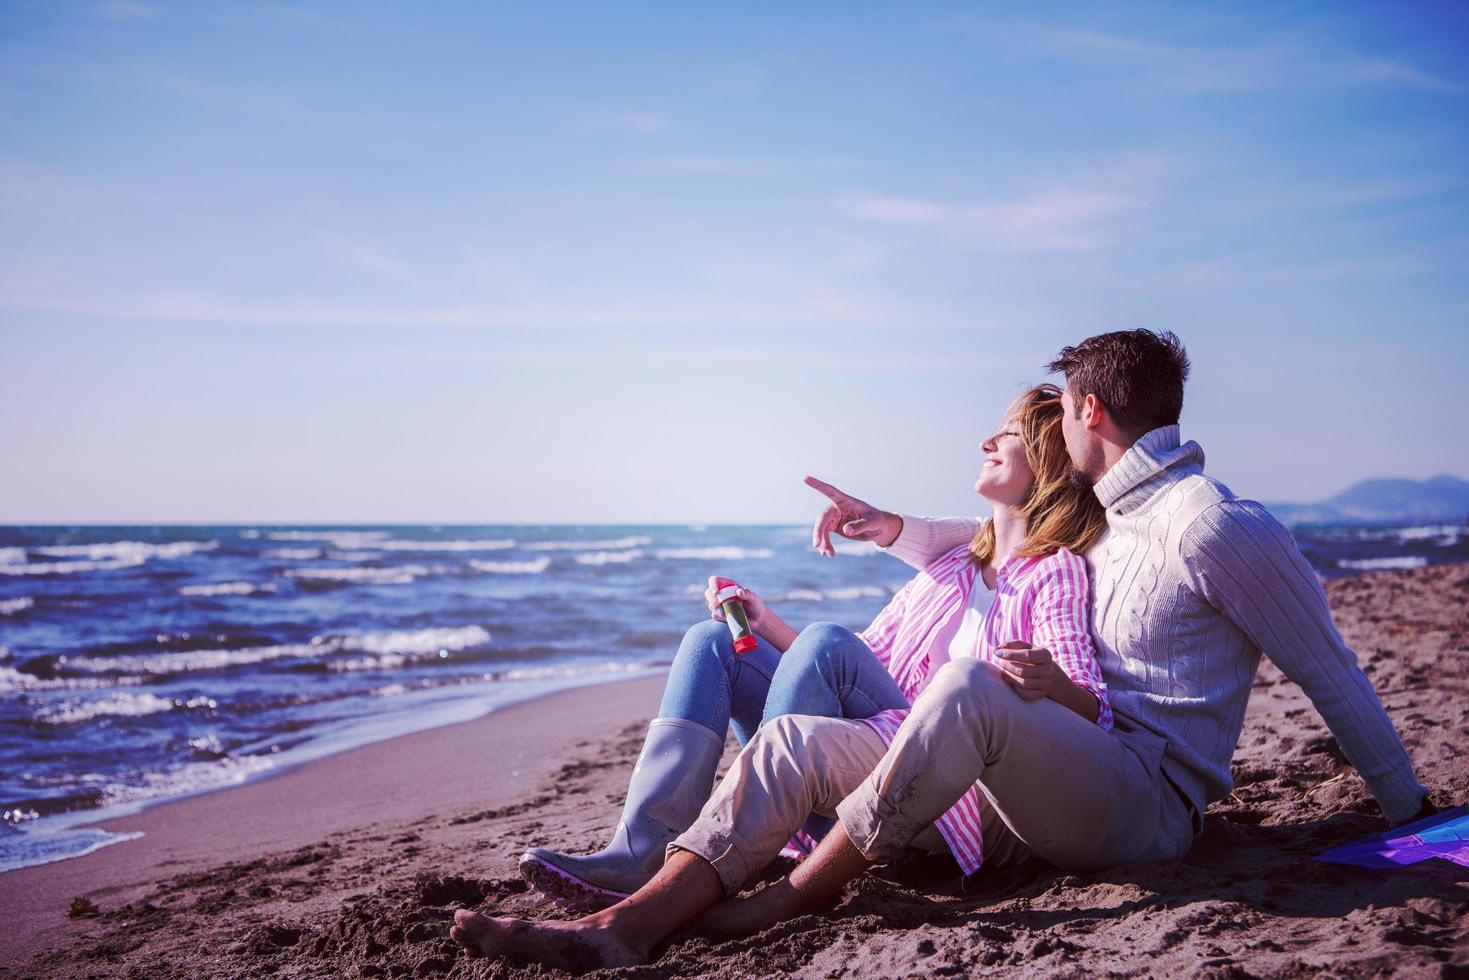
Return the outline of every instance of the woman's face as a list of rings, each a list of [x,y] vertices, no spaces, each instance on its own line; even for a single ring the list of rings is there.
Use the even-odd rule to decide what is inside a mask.
[[[975,486],[977,492],[994,503],[1016,506],[1024,502],[1034,481],[1034,475],[1027,461],[1025,450],[1019,431],[1018,419],[1014,414],[1006,416],[995,433],[980,444],[984,455],[979,476]]]

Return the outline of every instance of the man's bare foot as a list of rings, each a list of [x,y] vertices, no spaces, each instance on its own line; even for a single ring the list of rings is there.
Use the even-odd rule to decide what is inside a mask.
[[[643,964],[650,960],[650,951],[637,949],[616,937],[610,930],[586,920],[537,922],[506,918],[492,918],[466,909],[455,913],[455,924],[450,931],[450,937],[463,946],[470,958],[504,956],[518,961],[540,963],[575,973],[581,973],[600,968]]]
[[[694,922],[690,928],[699,934],[717,940],[731,939],[752,935],[785,920],[804,913],[806,910],[786,877],[749,897],[729,899],[715,906]]]

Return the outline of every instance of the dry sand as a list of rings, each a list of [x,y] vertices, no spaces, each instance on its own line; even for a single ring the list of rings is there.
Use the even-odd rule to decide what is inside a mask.
[[[397,976],[548,977],[554,972],[461,958],[445,933],[454,908],[483,905],[501,914],[563,917],[525,891],[514,860],[529,843],[588,850],[604,843],[662,681],[655,679],[568,692],[466,723],[355,750],[258,783],[168,805],[105,826],[147,835],[68,862],[0,875],[0,976],[287,977]],[[984,871],[965,884],[947,859],[926,858],[881,868],[854,883],[829,915],[804,917],[743,941],[714,944],[695,936],[678,937],[651,967],[606,973],[619,976],[954,976],[990,972],[1018,975],[1400,976],[1469,978],[1469,870],[1438,861],[1384,873],[1310,862],[1321,850],[1382,829],[1375,805],[1300,691],[1267,663],[1259,674],[1234,766],[1236,792],[1210,808],[1204,833],[1187,858],[1074,876],[1034,863],[1002,874]],[[1364,575],[1329,585],[1338,624],[1375,683],[1424,780],[1441,802],[1469,800],[1469,668],[1469,565]],[[97,919],[67,919],[71,898],[88,897],[102,909]]]

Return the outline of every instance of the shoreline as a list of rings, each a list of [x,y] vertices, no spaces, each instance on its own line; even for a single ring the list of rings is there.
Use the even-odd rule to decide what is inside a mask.
[[[27,827],[22,833],[34,833],[38,838],[90,830],[106,832],[100,825],[115,822],[158,807],[213,793],[237,789],[360,748],[419,733],[479,720],[497,711],[584,687],[594,687],[666,674],[666,665],[566,676],[557,680],[526,681],[527,688],[502,701],[488,696],[503,690],[492,685],[477,693],[468,691],[458,698],[445,699],[440,691],[425,692],[423,711],[430,717],[421,724],[410,721],[411,715],[400,708],[382,721],[369,717],[358,717],[339,727],[326,726],[299,744],[276,755],[242,757],[246,760],[265,760],[269,765],[242,770],[238,779],[152,797],[108,804],[93,810],[77,810],[48,815],[36,821],[36,832]],[[121,836],[111,840],[94,840],[81,851],[0,870],[0,883],[11,872],[47,866],[81,857],[132,838]]]
[[[397,735],[261,774],[244,782],[159,801],[135,812],[81,824],[110,833],[142,834],[72,857],[0,873],[0,918],[9,928],[0,931],[0,966],[16,965],[55,943],[85,933],[87,921],[67,919],[70,900],[85,895],[104,907],[126,904],[145,892],[159,873],[178,874],[211,864],[319,843],[324,837],[390,824],[410,824],[446,810],[509,805],[530,794],[559,759],[570,757],[572,743],[621,727],[640,713],[650,719],[656,711],[665,673],[563,688],[493,708],[477,717]],[[473,778],[455,777],[443,767],[483,770],[481,754],[470,748],[487,747],[498,757],[489,772]],[[363,769],[390,774],[381,784],[362,778]]]

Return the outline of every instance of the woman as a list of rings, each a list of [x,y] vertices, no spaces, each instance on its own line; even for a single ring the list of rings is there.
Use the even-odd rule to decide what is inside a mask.
[[[672,668],[663,702],[631,780],[624,813],[609,847],[582,859],[534,848],[521,861],[521,871],[532,884],[563,904],[584,908],[604,907],[642,886],[662,866],[665,847],[688,827],[708,798],[727,726],[732,722],[742,746],[761,721],[788,714],[864,719],[889,743],[913,702],[940,666],[953,659],[973,657],[995,662],[1023,699],[1049,697],[1090,721],[1110,728],[1111,715],[1087,630],[1088,588],[1081,554],[1099,537],[1106,523],[1096,496],[1073,485],[1060,427],[1059,388],[1042,384],[1020,396],[995,434],[983,442],[984,460],[974,489],[990,501],[995,514],[972,543],[940,558],[908,583],[860,636],[832,624],[816,624],[798,634],[748,589],[740,592],[761,645],[741,657],[734,656],[727,627],[716,621],[690,629]],[[983,858],[979,792],[972,790],[936,823],[929,843],[952,853],[966,875],[976,870]],[[714,619],[721,618],[712,588],[705,593]],[[827,817],[806,824],[818,833],[830,825]]]

